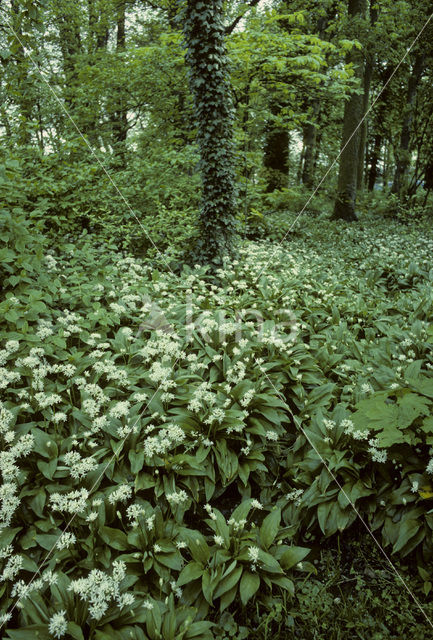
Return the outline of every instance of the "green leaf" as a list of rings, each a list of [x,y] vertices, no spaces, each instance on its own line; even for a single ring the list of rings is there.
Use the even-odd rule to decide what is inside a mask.
[[[310,553],[310,549],[302,547],[293,546],[291,547],[283,553],[279,560],[281,567],[286,570],[290,569],[294,566],[300,562]]]
[[[127,536],[123,531],[105,526],[104,526],[99,529],[99,534],[106,544],[115,549],[120,550],[125,550],[129,548]]]
[[[74,622],[69,621],[67,626],[67,630],[70,635],[76,640],[85,640],[83,633],[80,627]]]
[[[214,593],[214,598],[217,598],[233,588],[238,583],[243,571],[243,567],[239,566],[234,568],[229,575],[224,577],[219,583]]]
[[[203,573],[203,567],[201,563],[195,562],[190,562],[181,572],[177,580],[177,585],[182,586],[191,582],[195,580],[200,577]]]
[[[260,539],[264,547],[268,549],[274,541],[277,534],[280,526],[281,516],[281,508],[277,508],[267,515],[262,524],[260,528]]]
[[[185,640],[199,637],[199,640],[212,640],[214,636],[211,631],[212,627],[216,625],[209,621],[198,621],[192,623],[188,628],[184,636]]]
[[[240,595],[242,603],[245,606],[252,596],[256,593],[259,588],[260,584],[260,577],[255,573],[249,572],[251,571],[244,570],[241,580],[240,585]]]
[[[409,539],[416,535],[421,526],[421,524],[419,520],[407,518],[402,521],[400,525],[393,525],[398,527],[398,536],[396,541],[393,547],[393,553],[397,553],[405,546]]]

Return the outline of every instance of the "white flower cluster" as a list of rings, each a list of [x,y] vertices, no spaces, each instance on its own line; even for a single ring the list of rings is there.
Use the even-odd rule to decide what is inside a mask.
[[[304,490],[302,489],[291,489],[293,490],[286,494],[286,500],[294,502],[296,506],[299,506],[301,502],[302,494],[303,496]]]
[[[0,530],[9,526],[13,516],[20,503],[20,501],[16,494],[17,490],[17,484],[8,482],[0,486]]]
[[[206,363],[198,361],[198,355],[195,353],[189,353],[186,358],[189,363],[189,368],[192,373],[194,373],[201,370],[207,369],[208,365]]]
[[[90,472],[97,468],[97,464],[96,460],[91,457],[86,458],[82,458],[79,452],[75,451],[71,451],[63,455],[66,466],[70,467],[70,473],[71,477],[76,479],[80,479],[84,477]]]
[[[58,493],[53,493],[50,497],[50,502],[54,510],[61,511],[73,514],[82,512],[85,510],[89,494],[88,490],[82,487],[81,489],[62,494]]]
[[[171,366],[164,366],[161,362],[157,361],[151,365],[149,372],[149,377],[153,382],[158,384],[160,389],[167,391],[171,388],[176,387],[176,382],[171,379],[171,374],[172,370]]]
[[[148,341],[145,347],[138,352],[143,358],[145,362],[150,362],[153,358],[162,356],[162,359],[167,358],[171,358],[178,359],[186,357],[185,353],[181,348],[179,341],[179,337],[171,334],[170,335],[160,330],[158,330],[155,337]]]
[[[10,340],[6,342],[4,349],[0,350],[0,366],[4,364],[12,354],[16,352],[19,348],[19,342],[16,340]]]
[[[251,388],[246,392],[240,400],[240,405],[243,407],[247,407],[255,396],[255,389]]]
[[[204,421],[204,424],[208,424],[211,425],[215,422],[218,422],[220,424],[223,422],[226,416],[225,412],[223,409],[217,407],[217,408],[213,409],[209,415]]]
[[[211,384],[208,382],[203,382],[193,391],[193,396],[188,405],[188,409],[192,411],[197,412],[201,411],[205,407],[212,407],[216,402],[216,396],[211,390]]]
[[[211,505],[208,503],[207,502],[204,506],[204,508],[207,512],[210,518],[214,521],[218,520],[216,515],[213,511]]]
[[[233,517],[228,520],[228,525],[233,527],[233,531],[235,532],[242,531],[246,525],[247,521],[246,519],[242,519],[238,521],[236,521]]]
[[[383,463],[387,461],[387,451],[382,449],[378,449],[379,445],[379,441],[375,438],[369,440],[369,445],[370,445],[368,450],[371,455],[373,462]]]
[[[12,425],[10,424],[14,421],[14,416],[12,412],[8,410],[4,404],[0,400],[0,434],[4,435],[8,432]]]
[[[21,609],[24,606],[23,599],[29,596],[32,592],[36,592],[41,590],[45,584],[52,585],[56,584],[58,577],[56,573],[48,569],[40,578],[30,583],[27,583],[22,580],[15,582],[11,591],[11,597],[20,600],[17,604]]]
[[[324,425],[326,430],[331,431],[336,427],[336,422],[330,419],[325,418],[323,419],[323,423]]]
[[[3,367],[0,367],[0,389],[5,389],[7,388],[16,382],[20,380],[21,377],[19,373],[10,371]]]
[[[19,469],[16,464],[17,459],[29,455],[33,448],[34,444],[34,436],[31,434],[22,435],[17,442],[8,449],[0,452],[0,471],[5,482],[13,481],[19,474]]]
[[[113,601],[120,607],[133,605],[134,599],[132,594],[121,594],[120,585],[126,574],[126,565],[121,561],[114,560],[113,565],[113,570],[111,576],[99,570],[95,569],[91,571],[87,578],[81,578],[71,582],[68,589],[81,597],[81,599],[89,604],[89,613],[91,617],[97,620],[101,619],[105,614],[109,606]]]
[[[22,566],[23,561],[23,557],[19,555],[12,555],[9,559],[0,577],[0,582],[8,580],[14,580],[20,570]]]
[[[175,424],[170,424],[172,425],[160,426],[157,434],[150,436],[145,439],[143,445],[146,458],[151,458],[156,455],[163,456],[184,441],[186,437],[185,433],[182,428]],[[148,432],[156,428],[152,425],[149,425],[146,430]]]
[[[107,359],[102,361],[96,362],[92,365],[92,369],[97,373],[106,376],[107,380],[112,380],[116,381],[120,385],[125,386],[129,383],[128,379],[128,375],[127,371],[116,366],[116,364],[110,360]]]
[[[120,419],[127,416],[130,410],[130,401],[118,401],[114,406],[109,409],[109,415],[115,418]]]
[[[260,549],[257,547],[249,547],[248,550],[248,556],[251,562],[251,569],[252,571],[256,571],[257,565],[259,559],[259,555]]]
[[[52,615],[49,620],[48,629],[49,633],[56,639],[62,638],[65,634],[67,630],[66,610],[62,610]]]
[[[356,440],[368,440],[370,436],[369,432],[365,431],[355,430],[353,422],[349,419],[345,419],[341,421],[341,425],[344,429],[344,433],[351,436]]]
[[[268,430],[265,434],[266,439],[272,441],[278,441],[279,437],[277,432],[272,430]]]
[[[108,500],[110,504],[115,504],[118,502],[124,502],[128,500],[132,495],[132,488],[128,485],[124,484],[118,486],[109,496]]]
[[[35,398],[38,403],[40,408],[43,409],[61,403],[62,399],[60,395],[53,393],[47,394],[43,392],[35,393]]]
[[[179,491],[171,493],[172,494],[166,494],[166,497],[168,501],[171,505],[178,505],[183,503],[187,501],[188,497],[187,493],[183,490],[179,490]]]
[[[53,325],[51,320],[43,319],[39,319],[38,322],[38,328],[36,332],[36,335],[42,340],[46,339],[48,337],[54,334]]]
[[[82,333],[82,328],[77,323],[83,319],[76,313],[70,311],[66,308],[63,312],[64,315],[59,317],[58,320],[59,324],[63,327],[63,333],[64,337],[68,337],[74,333]]]
[[[226,380],[236,385],[244,379],[246,375],[246,363],[239,359],[232,367],[227,370],[226,375]]]
[[[61,550],[69,548],[71,546],[76,543],[76,535],[70,532],[63,532],[56,542],[56,545],[57,549]]]
[[[145,518],[145,525],[149,531],[153,530],[155,521],[155,513],[146,518],[146,509],[142,505],[138,504],[133,504],[128,507],[126,511],[127,517],[129,521],[130,526],[134,528],[138,526],[140,519]]]

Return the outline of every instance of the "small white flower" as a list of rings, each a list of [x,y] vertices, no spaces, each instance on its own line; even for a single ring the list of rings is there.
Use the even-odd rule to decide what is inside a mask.
[[[253,499],[251,503],[251,507],[259,510],[263,509],[263,505],[256,499]]]
[[[66,632],[67,628],[67,622],[65,616],[67,611],[63,610],[54,614],[50,619],[48,627],[49,633],[56,638],[60,638],[64,636]]]

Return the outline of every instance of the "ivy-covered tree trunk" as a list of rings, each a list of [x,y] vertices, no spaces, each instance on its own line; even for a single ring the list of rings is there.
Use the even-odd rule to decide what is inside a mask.
[[[333,218],[349,221],[357,220],[357,216],[355,211],[356,201],[359,147],[360,143],[360,133],[359,129],[354,133],[362,119],[363,103],[363,95],[353,94],[345,104],[341,150],[336,201],[334,207]],[[348,0],[348,12],[354,26],[356,19],[365,15],[366,5],[366,0]],[[363,78],[363,54],[354,47],[348,57],[348,62],[352,62],[356,70],[358,77]]]
[[[214,268],[221,266],[223,257],[233,252],[236,229],[235,208],[235,187],[233,133],[233,110],[224,37],[222,0],[186,0],[183,15],[183,24],[186,49],[186,61],[189,72],[189,83],[193,98],[199,150],[202,182],[202,204],[199,219],[199,234],[192,252],[192,260],[209,264]]]

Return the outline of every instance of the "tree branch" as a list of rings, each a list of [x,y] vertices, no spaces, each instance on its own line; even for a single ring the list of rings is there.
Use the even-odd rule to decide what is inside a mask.
[[[238,24],[243,18],[245,16],[249,9],[255,7],[261,1],[259,0],[251,0],[248,4],[248,9],[241,15],[237,16],[235,20],[229,25],[225,28],[225,34],[227,35],[231,34]]]

